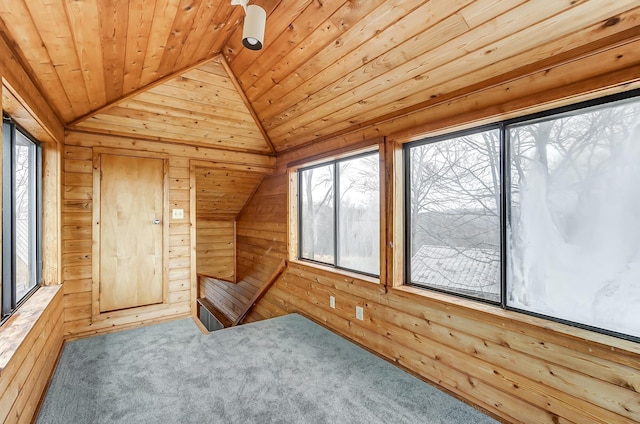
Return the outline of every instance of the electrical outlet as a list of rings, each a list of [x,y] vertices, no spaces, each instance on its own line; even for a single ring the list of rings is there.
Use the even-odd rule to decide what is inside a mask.
[[[173,209],[172,212],[172,218],[175,219],[184,219],[184,209]]]
[[[330,297],[330,307],[335,309],[336,305],[335,307],[335,298],[332,294]]]
[[[363,308],[360,306],[356,306],[356,318],[359,320],[363,320],[363,316],[364,312]]]

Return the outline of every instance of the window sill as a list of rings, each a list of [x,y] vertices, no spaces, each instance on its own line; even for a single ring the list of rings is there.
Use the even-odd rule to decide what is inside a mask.
[[[363,281],[369,283],[376,284],[380,285],[380,278],[373,277],[355,272],[329,266],[326,266],[312,262],[301,260],[295,259],[288,262],[291,263],[332,273],[342,275],[346,277]]]
[[[56,296],[62,289],[62,285],[54,285],[39,288],[0,328],[0,376],[2,375],[2,371],[10,362],[22,344],[36,325]]]
[[[640,344],[626,340],[588,330],[575,327],[514,311],[506,310],[498,306],[462,298],[456,296],[405,285],[389,288],[390,292],[411,301],[424,301],[437,303],[448,308],[457,308],[468,311],[476,317],[480,314],[486,316],[488,321],[494,321],[499,320],[500,325],[504,327],[508,323],[526,333],[526,327],[533,328],[558,335],[564,338],[572,339],[589,345],[588,351],[591,351],[591,347],[598,347],[618,354],[634,356],[633,362],[635,362],[640,354]]]

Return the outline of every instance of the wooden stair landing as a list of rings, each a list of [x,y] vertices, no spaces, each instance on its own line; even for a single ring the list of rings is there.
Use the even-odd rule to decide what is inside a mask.
[[[243,321],[250,311],[259,301],[262,297],[276,281],[286,268],[287,264],[287,260],[282,260],[272,274],[258,290],[249,302],[248,302],[235,320],[230,319],[227,315],[220,310],[208,299],[203,297],[197,299],[198,304],[203,307],[221,324],[222,328],[226,328],[238,325]],[[198,279],[206,276],[198,274]],[[200,286],[200,280],[197,285]],[[201,318],[199,314],[198,312],[198,318]]]
[[[222,312],[213,305],[208,299],[204,298],[197,299],[198,304],[202,306],[221,324],[223,328],[227,328],[233,326],[233,321],[230,319]]]

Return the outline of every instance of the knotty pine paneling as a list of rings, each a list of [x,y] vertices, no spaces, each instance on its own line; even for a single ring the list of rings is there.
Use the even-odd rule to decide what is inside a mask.
[[[640,8],[637,0],[562,1],[536,0],[406,0],[402,2],[375,0],[300,0],[259,2],[268,15],[263,50],[254,52],[241,46],[244,11],[227,0],[195,0],[191,2],[140,0],[116,3],[96,1],[68,2],[0,0],[0,41],[15,50],[7,55],[9,64],[23,63],[29,79],[43,92],[39,102],[54,110],[51,117],[69,126],[102,111],[84,126],[115,135],[132,134],[143,137],[265,152],[280,152],[311,142],[359,130],[363,126],[379,125],[422,108],[424,101],[445,102],[456,96],[471,94],[474,86],[492,87],[497,77],[503,84],[535,72],[547,72],[549,59],[567,63],[600,50],[599,43],[636,40]],[[224,55],[223,67],[231,69],[231,85],[240,87],[242,94],[229,90],[220,91],[198,72],[158,88],[157,83],[177,77],[219,55]],[[241,134],[229,127],[229,99],[250,103],[250,115],[260,122]],[[570,67],[570,72],[582,72],[592,67]],[[163,104],[170,105],[171,111],[156,111]],[[191,98],[188,107],[179,106],[183,100]]]
[[[273,153],[261,129],[256,123],[241,94],[236,89],[234,76],[227,73],[222,58],[218,57],[136,94],[112,106],[101,109],[94,115],[71,125],[76,129],[107,134],[131,136],[153,140],[182,143],[240,151],[250,151],[266,153]]]
[[[26,65],[49,103],[66,123],[97,109],[161,78],[191,66],[220,52],[225,42],[237,25],[241,24],[243,13],[242,8],[232,6],[228,0],[196,1],[184,5],[176,0],[159,2],[142,0],[115,3],[94,1],[69,3],[57,2],[38,2],[22,2],[0,1],[0,28],[9,45],[16,46],[17,58]]]
[[[189,185],[176,188],[170,181],[169,194],[169,208],[181,208],[185,210],[185,220],[171,220],[169,227],[169,257],[167,261],[169,269],[169,278],[168,309],[115,319],[92,320],[92,282],[93,198],[92,166],[93,148],[68,145],[64,146],[64,180],[62,220],[63,224],[62,231],[63,257],[62,264],[63,284],[70,287],[69,292],[65,291],[65,337],[75,337],[105,331],[111,331],[121,326],[129,326],[152,320],[157,320],[186,315],[190,312],[190,268],[189,197]],[[189,177],[189,158],[172,157],[169,161],[169,177],[171,181]],[[87,136],[85,140],[92,140],[92,136]]]
[[[625,343],[605,336],[581,337],[590,333],[503,310],[499,308],[409,288],[388,288],[338,273],[294,262],[289,264],[284,273],[248,316],[247,322],[278,316],[298,311],[404,368],[509,422],[556,423],[560,422],[631,423],[640,421],[640,349],[627,342],[633,349],[625,350],[607,346],[607,340],[618,346]],[[239,236],[238,257],[255,266],[242,269],[245,274],[263,282],[267,268],[286,256],[284,243],[273,241],[286,238],[286,175],[280,174],[268,179],[250,202],[238,224],[245,236]],[[364,307],[364,321],[355,320],[355,305]],[[329,295],[336,297],[336,309],[329,308]],[[261,209],[267,199],[271,209]],[[271,232],[267,239],[262,235]]]
[[[41,397],[53,372],[63,341],[63,333],[64,315],[62,286],[58,285],[40,288],[0,330],[0,340],[3,344],[0,348],[0,423],[31,423],[36,412]],[[9,359],[5,358],[6,349],[11,342],[9,333],[17,333],[26,333],[20,344],[12,353]]]
[[[3,77],[2,110],[16,118],[18,123],[42,141],[51,141],[62,142],[64,138],[64,128],[63,124],[54,111],[53,107],[44,98],[39,86],[32,81],[27,70],[22,65],[19,59],[2,37],[0,37],[0,73]]]
[[[536,1],[513,0],[493,2],[479,0],[382,2],[378,1],[352,3],[337,1],[312,2],[293,19],[287,46],[276,28],[267,30],[276,37],[254,58],[239,50],[229,49],[224,52],[277,151],[281,151],[370,125],[374,125],[412,112],[427,100],[443,102],[453,93],[470,93],[473,85],[492,86],[495,78],[503,77],[501,82],[508,82],[511,71],[523,78],[535,71],[544,72],[549,67],[548,60],[568,55],[575,59],[583,55],[581,48],[625,33],[636,27],[640,10],[636,1],[592,4],[588,2],[556,2],[552,6]],[[305,18],[310,10],[316,20],[309,21]],[[284,13],[279,6],[274,13]]]
[[[596,353],[589,342],[547,330],[542,321],[532,324],[510,319],[500,310],[482,310],[436,295],[427,297],[392,288],[388,294],[375,285],[297,264],[290,264],[288,269],[257,308],[256,312],[265,317],[299,311],[372,350],[391,361],[511,422],[566,422],[633,423],[640,417],[638,359],[631,366],[628,353],[602,350]],[[355,320],[355,305],[364,307],[365,321]],[[329,307],[329,295],[336,296],[336,310]]]
[[[231,282],[235,282],[236,277],[235,264],[235,221],[215,221],[197,218],[196,225],[196,265],[197,273]]]
[[[200,220],[223,221],[234,221],[263,178],[263,172],[249,172],[245,170],[239,170],[219,169],[199,166],[194,168],[196,191],[196,218]]]
[[[602,33],[602,21],[592,14],[591,36],[573,34],[573,38],[563,36],[578,30],[582,24],[575,20],[575,12],[560,2],[554,4],[557,14],[552,23],[546,20],[551,8],[541,8],[533,2],[525,2],[519,7],[508,10],[512,5],[507,2],[501,2],[490,9],[491,13],[477,17],[477,5],[473,4],[450,16],[443,10],[440,14],[431,2],[426,4],[401,21],[409,21],[412,16],[424,22],[432,19],[433,26],[416,35],[408,31],[402,35],[410,42],[400,43],[397,29],[392,27],[361,45],[345,58],[333,64],[275,102],[262,111],[255,106],[276,146],[286,138],[292,141],[332,134],[360,122],[366,122],[419,103],[425,99],[467,87],[472,80],[478,82],[521,67],[529,62],[550,56],[550,52],[556,54],[586,39],[600,37]],[[361,64],[359,59],[380,53],[384,45],[392,49],[383,53],[369,66]],[[527,28],[518,28],[518,16],[528,16]],[[450,11],[459,6],[447,1],[446,6]],[[323,119],[332,122],[331,126],[317,125]],[[418,32],[423,30],[420,26],[406,23]],[[346,81],[363,82],[357,88]],[[413,42],[419,39],[424,41],[419,48]],[[592,5],[593,10],[605,11],[598,5]],[[400,45],[388,43],[390,36]],[[274,114],[276,110],[284,109],[289,104],[289,109]],[[590,13],[585,4],[584,13]],[[345,76],[333,78],[339,73]],[[494,28],[489,35],[488,27]],[[504,13],[496,17],[493,13]],[[516,48],[514,39],[519,40]],[[470,21],[476,27],[469,27]],[[439,21],[440,16],[448,17]]]
[[[190,160],[214,161],[220,166],[238,166],[247,167],[256,166],[266,170],[274,165],[274,159],[264,156],[177,145],[70,131],[67,136],[67,143],[64,147],[62,210],[62,272],[65,289],[65,337],[73,338],[186,315],[191,311],[192,284],[191,280],[192,248],[190,214]],[[130,316],[119,316],[92,322],[91,314],[93,217],[93,166],[92,161],[94,149],[99,147],[115,154],[148,154],[161,153],[169,156],[169,209],[179,208],[184,209],[184,220],[171,219],[169,225],[168,292],[168,303],[166,309],[138,313]]]
[[[333,271],[293,262],[248,316],[248,321],[264,319],[294,312],[300,312],[406,369],[509,422],[556,423],[560,422],[631,423],[640,421],[640,349],[636,344],[467,300],[408,287],[388,288]],[[356,145],[369,135],[365,130],[352,139],[336,138],[287,153],[278,158],[279,173],[269,178],[269,183],[279,195],[251,199],[240,222],[237,239],[250,241],[238,249],[238,257],[250,260],[273,255],[274,260],[287,258],[280,241],[287,238],[286,164],[344,148],[349,143]],[[569,78],[562,68],[548,72],[552,80],[537,74],[529,76],[530,86],[511,83],[507,86],[522,91],[513,102],[501,105],[499,114],[523,114],[522,110],[539,110],[538,99],[555,103],[598,90],[601,94],[609,92],[609,78],[622,80],[630,78],[633,67],[623,69],[596,79],[589,76],[566,85],[558,80]],[[482,98],[492,103],[491,94],[504,90],[505,86],[497,86],[445,104],[438,104],[420,113],[424,120],[415,122],[415,115],[400,118],[413,123],[414,129],[402,134],[405,140],[419,138],[422,130],[440,131],[450,125],[485,120],[498,110],[484,105]],[[264,266],[256,263],[248,273],[261,277],[264,272]],[[361,322],[355,319],[355,305],[363,307],[365,319]],[[593,55],[572,66],[591,63],[599,55]],[[336,309],[329,308],[329,295],[336,297]],[[614,51],[606,51],[599,57],[608,57]],[[389,140],[386,147],[392,149],[393,141]],[[269,234],[268,241],[261,234]]]
[[[280,177],[266,177],[253,195],[236,225],[237,229],[236,249],[237,265],[237,285],[213,279],[202,279],[200,283],[200,294],[208,299],[232,320],[237,318],[252,297],[273,272],[286,254],[286,240],[283,235],[282,226],[279,221],[287,216],[286,207],[286,192],[287,188]]]

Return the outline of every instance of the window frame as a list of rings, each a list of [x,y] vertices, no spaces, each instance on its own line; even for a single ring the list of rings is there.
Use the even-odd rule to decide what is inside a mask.
[[[42,286],[42,188],[43,184],[42,147],[40,143],[25,130],[8,116],[3,114],[2,127],[2,241],[2,274],[0,312],[0,324],[4,323],[35,292]],[[35,206],[28,211],[30,216],[35,222],[35,234],[31,240],[34,244],[34,258],[29,258],[35,262],[35,284],[20,299],[16,298],[17,291],[16,276],[16,255],[15,178],[15,149],[18,132],[27,140],[33,144],[34,150],[33,169],[29,171],[34,181],[30,183],[34,198]]]
[[[506,299],[503,284],[505,280],[506,264],[504,264],[506,230],[504,230],[503,222],[505,203],[505,199],[503,195],[503,176],[505,159],[503,154],[505,144],[503,127],[502,123],[493,123],[442,134],[403,144],[402,162],[404,187],[403,200],[404,217],[403,240],[403,260],[404,285],[442,293],[492,305],[501,306]],[[410,152],[411,148],[432,144],[470,135],[485,132],[492,130],[499,130],[499,153],[500,203],[498,208],[500,255],[499,275],[500,279],[498,283],[500,300],[496,301],[433,286],[428,286],[417,284],[411,281],[411,204],[411,157]]]
[[[323,160],[300,166],[295,168],[297,191],[298,195],[296,200],[297,244],[295,251],[297,260],[313,264],[377,279],[381,277],[382,260],[380,260],[378,274],[375,274],[338,265],[339,236],[338,238],[340,221],[339,216],[338,198],[337,194],[340,190],[339,177],[339,163],[348,161],[368,156],[376,156],[379,161],[382,152],[376,145],[376,149],[369,149],[351,154],[332,159]],[[333,192],[333,248],[334,252],[333,259],[333,263],[324,262],[303,257],[302,253],[303,245],[302,241],[303,227],[302,189],[303,185],[302,178],[302,173],[305,171],[322,167],[332,165],[333,184],[332,188]],[[383,204],[379,201],[378,219],[378,223],[382,222]],[[380,168],[378,174],[379,187],[378,194],[379,198],[383,193],[383,187],[380,183],[380,178],[382,173]],[[383,235],[379,235],[379,246]],[[380,257],[380,249],[376,252]]]
[[[540,313],[514,307],[507,304],[507,269],[509,257],[508,247],[509,243],[507,229],[511,222],[510,204],[511,198],[511,188],[510,153],[511,147],[508,128],[514,126],[521,126],[578,115],[600,107],[605,107],[613,103],[628,101],[640,101],[640,89],[618,93],[546,110],[482,125],[474,126],[457,131],[447,132],[402,144],[402,175],[403,189],[401,206],[403,207],[403,259],[402,263],[403,273],[402,285],[419,289],[443,294],[469,300],[534,317],[634,342],[640,343],[640,337]],[[500,301],[496,302],[446,290],[414,284],[410,280],[410,246],[411,220],[409,203],[411,199],[409,150],[414,147],[493,129],[498,128],[500,132],[500,173],[500,220]]]

